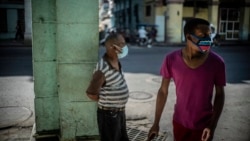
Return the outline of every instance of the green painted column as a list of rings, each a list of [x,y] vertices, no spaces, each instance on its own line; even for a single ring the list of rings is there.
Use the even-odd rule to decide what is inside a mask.
[[[219,7],[219,0],[211,0],[208,7],[208,21],[212,24],[214,25],[216,32],[219,32],[217,31],[218,27],[217,29],[219,22],[218,24],[218,19],[219,11],[218,13]]]
[[[85,92],[92,74],[93,69],[98,58],[98,50],[99,46],[98,41],[98,0],[32,0],[32,17],[33,39],[33,55],[35,98],[36,132],[39,133],[51,131],[60,131],[61,141],[75,140],[76,137],[92,137],[98,135],[98,131],[96,119],[96,103],[88,99]]]
[[[59,130],[60,126],[59,125],[59,106],[57,84],[57,78],[56,41],[56,18],[55,1],[47,0],[39,1],[41,0],[31,0],[32,8],[32,39],[33,73],[34,77],[35,107],[35,113],[36,129],[37,133],[48,131]]]
[[[183,4],[183,0],[167,0],[166,23],[166,30],[167,42],[172,43],[181,43],[182,31],[182,22]]]

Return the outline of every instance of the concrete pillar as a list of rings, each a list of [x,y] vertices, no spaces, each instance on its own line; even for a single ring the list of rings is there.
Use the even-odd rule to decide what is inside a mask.
[[[218,22],[218,18],[219,14],[218,9],[219,11],[219,5],[218,7],[219,3],[219,0],[211,0],[208,7],[208,21],[212,24],[213,24],[217,33],[218,33],[217,28],[219,23]]]
[[[185,0],[167,0],[167,4],[166,19],[166,33],[167,39],[166,41],[170,43],[181,43],[181,36],[183,32],[181,26],[182,28],[182,20],[183,2]]]
[[[25,26],[24,39],[24,43],[25,45],[29,45],[33,44],[31,43],[32,39],[32,34],[31,36],[32,32],[32,23],[31,19],[32,21],[31,10],[31,0],[25,0],[24,2],[25,18]]]
[[[248,4],[247,2],[244,8],[244,12],[242,13],[244,13],[243,17],[242,28],[240,33],[241,33],[240,41],[241,40],[245,40],[245,41],[250,39],[250,13],[249,15],[250,11],[250,1],[248,1]]]
[[[158,6],[160,7],[156,7],[155,22],[155,24],[158,26],[156,27],[158,32],[157,33],[156,41],[157,40],[159,42],[164,42],[165,40],[165,24],[166,26],[165,16],[166,6]]]
[[[39,135],[44,131],[48,132],[53,131],[59,130],[60,127],[59,122],[60,121],[59,116],[58,90],[57,87],[57,71],[56,48],[56,17],[55,2],[50,0],[42,0],[44,1],[36,0],[32,0],[32,43],[33,43],[32,47],[33,67],[34,82],[35,102],[34,100],[35,108],[35,115],[36,131]]]
[[[35,97],[36,130],[37,134],[51,133],[56,134],[60,134],[60,141],[74,141],[77,137],[88,138],[96,138],[98,135],[98,131],[96,117],[96,111],[97,105],[86,96],[85,91],[91,78],[93,69],[98,59],[98,51],[99,47],[98,40],[98,0],[76,0],[72,1],[66,0],[32,0],[32,14],[33,66]]]

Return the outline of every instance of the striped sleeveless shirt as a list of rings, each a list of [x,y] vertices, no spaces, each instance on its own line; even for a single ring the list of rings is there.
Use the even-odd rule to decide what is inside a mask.
[[[105,83],[102,87],[100,91],[98,105],[103,107],[112,108],[121,108],[125,107],[126,102],[127,103],[129,95],[129,91],[125,80],[124,77],[122,70],[120,71],[113,69],[109,64],[104,58],[101,58],[99,62],[97,64],[94,72],[99,70],[104,74],[105,78]]]

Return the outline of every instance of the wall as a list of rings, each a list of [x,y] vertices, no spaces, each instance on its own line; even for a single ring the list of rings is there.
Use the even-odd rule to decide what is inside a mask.
[[[195,15],[196,18],[202,18],[208,20],[208,9],[206,8],[199,8],[199,10]],[[193,7],[183,7],[183,18],[189,17],[193,17],[194,16],[194,12]]]
[[[76,0],[72,1],[64,0],[32,0],[32,18],[33,61],[35,100],[36,130],[39,134],[48,131],[60,130],[61,138],[62,141],[73,140],[79,136],[96,136],[98,133],[96,118],[96,103],[87,98],[85,91],[91,78],[92,72],[98,58],[98,4],[98,0]]]

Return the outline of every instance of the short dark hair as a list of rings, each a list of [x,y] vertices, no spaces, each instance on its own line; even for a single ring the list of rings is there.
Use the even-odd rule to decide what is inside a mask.
[[[199,18],[193,18],[187,22],[184,27],[184,35],[186,36],[188,34],[194,34],[194,32],[198,25],[205,25],[210,26],[210,23],[206,20]]]
[[[117,40],[119,36],[120,36],[122,35],[116,32],[110,32],[110,33],[106,39],[105,41],[105,45],[108,41],[114,40]]]

